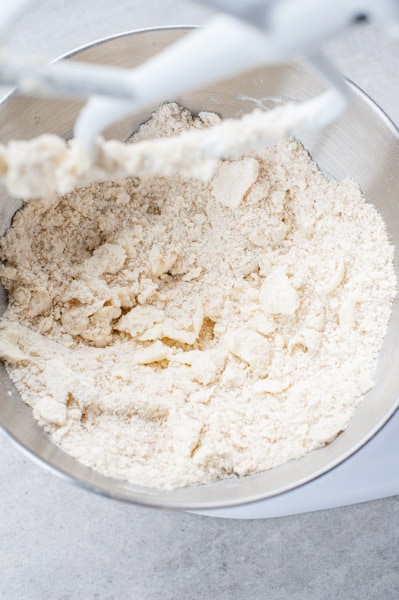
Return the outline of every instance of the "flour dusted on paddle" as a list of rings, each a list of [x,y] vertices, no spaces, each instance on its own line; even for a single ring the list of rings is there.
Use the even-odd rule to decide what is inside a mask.
[[[151,119],[149,126],[144,127],[134,139],[136,143],[126,144],[120,141],[98,138],[91,149],[90,155],[79,139],[73,139],[67,142],[57,135],[43,135],[28,141],[11,141],[5,145],[0,145],[0,181],[4,181],[8,193],[24,200],[56,192],[64,194],[74,189],[94,182],[131,176],[168,176],[177,173],[181,176],[209,181],[218,165],[218,159],[232,157],[269,144],[273,144],[285,140],[301,131],[320,127],[340,112],[341,103],[334,91],[330,90],[304,103],[288,103],[269,111],[257,109],[237,119],[221,119],[215,114],[203,111],[196,118],[175,103],[169,103],[161,106]],[[159,123],[162,127],[162,136],[168,138],[159,140],[156,131]],[[172,119],[166,124],[165,117],[169,113]]]
[[[13,225],[1,242],[1,279],[9,294],[9,306],[0,325],[0,352],[10,375],[39,422],[69,454],[101,473],[147,486],[167,488],[204,483],[231,476],[242,476],[274,467],[330,442],[345,428],[363,395],[371,388],[374,363],[387,327],[395,285],[391,248],[382,219],[351,180],[337,182],[326,179],[299,143],[291,141],[221,162],[209,183],[176,175],[93,184],[62,197],[52,196],[30,202],[15,217]],[[211,124],[211,115],[200,123],[175,105],[166,105],[135,135],[138,141]]]

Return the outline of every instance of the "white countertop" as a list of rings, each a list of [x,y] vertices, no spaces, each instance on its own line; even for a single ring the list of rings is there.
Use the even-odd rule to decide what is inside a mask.
[[[219,600],[373,600],[396,600],[399,596],[399,496],[359,505],[278,519],[255,521],[219,520],[182,513],[160,511],[121,504],[79,489],[45,472],[25,457],[5,439],[0,436],[0,600],[129,600],[197,600],[210,598]],[[131,29],[163,25],[203,24],[210,12],[197,5],[179,0],[114,0],[43,0],[15,28],[10,44],[20,51],[43,52],[52,58],[92,40]],[[399,123],[399,43],[388,40],[385,34],[367,26],[345,34],[329,45],[329,51],[343,72],[373,97],[395,122]]]

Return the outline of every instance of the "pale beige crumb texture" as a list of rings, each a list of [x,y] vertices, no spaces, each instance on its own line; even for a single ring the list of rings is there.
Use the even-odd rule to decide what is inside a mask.
[[[392,261],[393,255],[381,217],[364,199],[354,181],[331,181],[323,176],[299,142],[289,141],[220,163],[210,183],[183,179],[177,175],[92,184],[62,197],[49,196],[26,204],[1,242],[1,280],[9,294],[9,306],[0,326],[0,352],[11,376],[38,421],[68,453],[101,473],[145,486],[168,488],[204,483],[231,476],[242,476],[274,467],[328,443],[344,430],[363,395],[371,388],[375,360],[387,327],[395,285]],[[199,124],[175,105],[166,105],[135,135],[138,141],[213,123],[210,115]]]

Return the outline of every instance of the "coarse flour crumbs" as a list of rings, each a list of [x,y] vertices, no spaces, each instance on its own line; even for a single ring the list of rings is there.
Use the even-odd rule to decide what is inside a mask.
[[[167,488],[204,483],[233,475],[240,476],[274,467],[330,442],[345,428],[363,395],[371,388],[374,363],[387,327],[395,286],[393,254],[382,219],[371,205],[366,203],[354,181],[333,182],[323,176],[299,142],[290,141],[222,162],[210,183],[172,176],[93,184],[62,197],[50,196],[26,204],[1,242],[1,280],[9,294],[9,305],[0,326],[0,352],[10,375],[39,422],[68,453],[101,473],[146,486]],[[207,125],[173,104],[162,106],[136,136],[136,141]]]

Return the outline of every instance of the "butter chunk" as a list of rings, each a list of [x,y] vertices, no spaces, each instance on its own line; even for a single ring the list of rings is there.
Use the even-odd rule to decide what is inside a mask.
[[[40,418],[49,423],[59,426],[63,425],[66,421],[67,417],[67,409],[65,404],[54,399],[48,396],[40,398],[35,406],[35,411],[40,417]]]
[[[28,360],[28,358],[19,348],[16,343],[7,340],[1,337],[0,342],[0,358],[9,362],[10,363],[17,363]]]
[[[91,257],[85,261],[84,266],[85,270],[91,274],[100,275],[107,273],[116,273],[122,268],[126,258],[126,251],[120,244],[105,243],[96,249]]]
[[[149,262],[152,274],[156,277],[159,277],[170,270],[178,258],[178,254],[176,252],[172,252],[166,255],[162,251],[158,246],[154,245],[150,251]]]
[[[148,304],[147,306],[137,306],[121,317],[114,327],[115,330],[127,333],[133,337],[135,337],[157,324],[163,321],[165,317],[164,311]]]
[[[259,300],[264,312],[268,315],[293,315],[299,307],[300,302],[298,293],[291,284],[289,279],[282,269],[276,268],[264,279],[261,287]]]
[[[12,325],[1,329],[0,336],[0,358],[9,362],[10,363],[17,363],[28,360],[28,356],[19,348],[22,339],[18,328]]]
[[[322,295],[327,295],[333,292],[336,288],[340,286],[345,276],[345,266],[344,261],[340,260],[336,262],[333,270],[325,280],[320,283],[316,286],[316,292]]]
[[[211,183],[212,192],[215,198],[220,204],[233,209],[238,207],[242,202],[247,192],[257,179],[259,170],[259,163],[253,158],[243,158],[245,159],[229,162],[223,162],[219,168]]]
[[[156,341],[156,342],[142,350],[137,351],[134,356],[134,361],[138,364],[144,365],[149,364],[156,362],[160,362],[168,358],[171,351],[170,347],[160,341]]]
[[[218,365],[215,361],[211,353],[209,352],[198,350],[192,350],[194,351],[183,352],[175,355],[170,358],[174,361],[191,366],[191,378],[205,385],[215,381],[218,370]]]
[[[186,415],[178,415],[174,414],[169,416],[168,422],[168,426],[173,443],[173,446],[176,457],[181,456],[190,456],[198,444],[199,442],[203,425],[200,420],[190,418]]]
[[[170,317],[166,317],[161,323],[156,324],[145,331],[137,337],[138,340],[143,341],[149,341],[166,338],[185,344],[193,344],[197,339],[200,333],[204,319],[204,315],[202,307],[199,303],[188,326],[182,326],[179,321]]]
[[[231,335],[227,336],[226,343],[228,350],[245,362],[249,364],[256,364],[261,360],[262,362],[266,361],[270,353],[270,344],[263,336],[254,331],[244,328]]]

